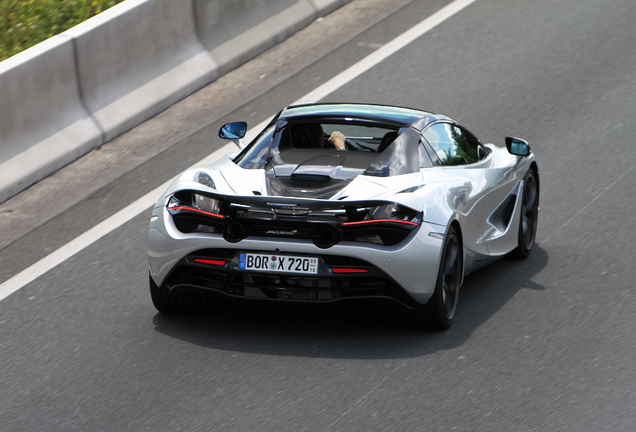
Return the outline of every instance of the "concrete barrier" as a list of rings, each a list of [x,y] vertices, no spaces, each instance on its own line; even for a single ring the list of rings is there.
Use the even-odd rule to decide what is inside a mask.
[[[330,12],[351,0],[231,0],[223,2],[216,0],[194,0],[197,28],[201,39],[219,66],[219,71],[223,74],[244,63],[298,31],[320,16]]]
[[[56,36],[0,63],[0,203],[101,144],[102,140],[100,131],[82,105],[77,82],[72,42],[67,36]]]
[[[126,0],[81,24],[26,51],[0,63],[0,203],[93,149],[142,122],[291,35],[317,18],[341,6],[351,0]]]
[[[198,31],[201,39],[219,66],[220,72],[224,74],[242,64],[296,32],[311,22],[316,14],[316,10],[308,0],[233,0],[224,2],[211,0],[194,0]]]
[[[309,0],[312,4],[316,10],[319,16],[323,16],[331,12],[347,3],[352,0]]]
[[[107,141],[131,128],[214,80],[218,76],[217,65],[197,38],[191,0],[126,0],[62,34],[73,38],[76,45],[77,64],[80,87],[85,104],[103,130]]]

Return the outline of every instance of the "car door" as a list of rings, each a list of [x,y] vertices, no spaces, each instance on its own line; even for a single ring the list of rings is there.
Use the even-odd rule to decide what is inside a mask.
[[[459,125],[448,122],[439,122],[428,127],[422,134],[430,146],[429,152],[435,163],[448,169],[461,170],[464,175],[468,175],[481,187],[471,192],[471,199],[467,202],[473,204],[469,211],[463,211],[462,229],[465,236],[465,246],[478,253],[499,256],[507,253],[516,247],[517,242],[515,225],[519,220],[514,211],[521,185],[514,167],[514,158],[504,152],[495,152],[483,146],[474,135]]]
[[[479,245],[485,245],[489,254],[495,256],[506,254],[516,247],[517,241],[516,235],[508,235],[516,221],[514,211],[520,186],[513,163],[514,158],[506,152],[495,152],[482,146],[474,135],[459,125],[451,125],[451,136],[454,141],[453,146],[458,148],[444,149],[445,159],[440,158],[443,165],[454,165],[459,164],[472,174],[483,187],[479,198],[480,202],[478,206],[484,209],[479,224],[483,237],[477,241]],[[476,247],[481,250],[481,246]]]
[[[461,225],[463,242],[464,247],[479,254],[488,255],[488,249],[483,240],[484,188],[484,176],[479,168],[481,159],[483,159],[487,152],[476,139],[454,123],[442,121],[432,124],[422,132],[422,138],[428,145],[428,151],[433,163],[439,167],[436,171],[436,175],[444,177],[443,181],[449,185],[448,194],[448,199],[452,199],[452,206],[458,216]]]
[[[514,164],[514,158],[506,152],[494,152],[486,158],[478,174],[483,182],[485,191],[484,202],[484,216],[482,222],[484,237],[483,241],[487,245],[490,256],[499,256],[507,254],[517,246],[517,235],[519,203],[517,197],[521,195],[522,185],[522,178],[518,178],[517,170]]]

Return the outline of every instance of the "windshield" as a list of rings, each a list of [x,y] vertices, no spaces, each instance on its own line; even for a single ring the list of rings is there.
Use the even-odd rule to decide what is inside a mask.
[[[243,168],[275,170],[277,176],[284,172],[289,174],[326,175],[331,177],[344,176],[351,178],[361,174],[377,176],[390,176],[404,174],[418,171],[420,167],[418,148],[419,134],[406,127],[399,129],[394,125],[387,125],[365,120],[341,119],[294,119],[290,121],[282,119],[261,133],[234,161]]]

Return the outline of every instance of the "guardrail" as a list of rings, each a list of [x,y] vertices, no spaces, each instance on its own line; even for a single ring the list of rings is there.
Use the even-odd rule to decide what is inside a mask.
[[[127,0],[74,27],[0,63],[0,202],[4,201],[81,156],[149,118],[288,37],[313,21],[351,0]]]

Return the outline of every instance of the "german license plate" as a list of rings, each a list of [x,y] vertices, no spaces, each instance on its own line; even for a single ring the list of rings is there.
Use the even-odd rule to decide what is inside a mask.
[[[311,257],[286,256],[267,254],[245,253],[240,253],[239,262],[239,270],[253,270],[265,272],[282,272],[293,273],[316,274],[318,271],[318,258]]]

